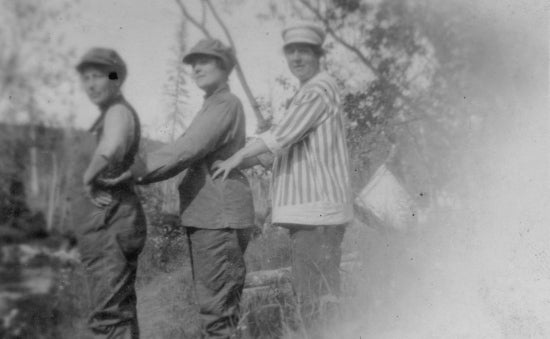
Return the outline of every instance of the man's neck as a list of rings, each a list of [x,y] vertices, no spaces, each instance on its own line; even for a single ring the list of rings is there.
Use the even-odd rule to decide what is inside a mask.
[[[118,92],[100,104],[98,106],[100,110],[102,113],[106,112],[108,108],[112,105],[112,103],[116,101],[123,96],[122,95],[120,92]]]
[[[209,97],[223,89],[223,88],[227,87],[227,82],[223,82],[221,83],[220,83],[215,86],[209,87],[211,88],[204,89],[205,93],[205,99]]]
[[[320,72],[320,69],[317,69],[315,73],[310,77],[304,80],[300,80],[300,87],[302,87],[312,79],[317,76]]]

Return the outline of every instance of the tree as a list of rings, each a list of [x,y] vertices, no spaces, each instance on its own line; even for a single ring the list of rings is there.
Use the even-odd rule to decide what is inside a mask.
[[[164,91],[168,101],[167,107],[168,111],[166,120],[170,127],[169,135],[170,141],[173,141],[179,133],[186,129],[185,119],[187,114],[186,110],[188,102],[188,91],[186,87],[189,75],[182,61],[182,57],[185,53],[187,47],[185,43],[186,33],[186,22],[182,20],[176,35],[176,47],[173,51],[174,58],[170,63],[170,69],[168,73],[168,78],[164,86]]]
[[[71,66],[72,50],[64,46],[62,33],[57,30],[56,21],[62,14],[66,17],[73,2],[61,0],[46,4],[36,0],[9,1],[3,0],[0,4],[3,27],[1,31],[0,48],[0,118],[5,122],[11,124],[24,123],[31,127],[20,129],[7,129],[7,133],[2,134],[2,143],[6,148],[2,154],[17,152],[13,157],[8,157],[2,168],[2,180],[28,182],[25,174],[29,173],[30,185],[26,185],[30,192],[30,201],[32,206],[48,211],[50,226],[53,221],[53,210],[59,196],[59,172],[61,159],[55,154],[55,150],[47,148],[43,142],[43,127],[56,125],[55,113],[50,108],[62,109],[70,107],[69,93],[73,87],[64,85],[70,84],[70,72],[65,71]],[[41,152],[52,152],[50,158],[51,170],[45,173],[39,173],[40,168],[39,160]],[[2,181],[0,194],[10,194],[5,190],[10,185]],[[53,177],[46,181],[42,177],[49,172]],[[21,147],[8,148],[15,143]]]
[[[164,86],[164,90],[167,100],[167,109],[166,122],[169,127],[169,142],[174,141],[187,127],[185,121],[188,116],[188,99],[187,80],[189,76],[182,61],[182,56],[185,54],[187,47],[185,43],[187,30],[185,20],[182,20],[179,26],[175,37],[176,43],[173,53],[173,60],[170,61],[170,67],[167,80]],[[179,210],[177,183],[183,174],[174,178],[161,182],[157,184],[163,198],[159,199],[162,212],[168,214],[175,213]]]
[[[261,19],[285,22],[292,18],[300,18],[314,20],[324,25],[328,36],[325,46],[329,51],[325,66],[340,82],[344,91],[344,109],[349,121],[348,138],[352,159],[354,187],[363,187],[368,179],[381,163],[388,160],[389,151],[395,144],[398,153],[392,159],[390,167],[406,184],[410,192],[426,203],[436,204],[438,195],[445,195],[449,184],[461,171],[455,160],[473,133],[471,122],[482,114],[480,110],[465,109],[461,102],[468,84],[467,76],[472,47],[477,44],[464,30],[470,18],[462,5],[440,5],[432,1],[385,0],[379,1],[355,0],[290,0],[286,1],[271,1],[269,12],[261,15]]]
[[[70,7],[73,2],[59,0],[46,5],[40,1],[34,0],[11,1],[3,0],[0,4],[4,24],[1,43],[0,64],[2,71],[0,75],[0,108],[3,120],[15,122],[23,122],[46,121],[52,116],[44,117],[47,112],[45,105],[54,102],[56,91],[61,91],[60,87],[68,82],[70,75],[66,71],[74,54],[72,50],[63,45],[63,33],[56,30],[55,21],[61,14],[68,15]]]

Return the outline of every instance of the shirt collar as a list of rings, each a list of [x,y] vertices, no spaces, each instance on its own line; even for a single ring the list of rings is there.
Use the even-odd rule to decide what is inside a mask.
[[[309,79],[303,84],[300,87],[300,89],[305,87],[307,85],[311,83],[316,79],[325,75],[326,73],[327,72],[321,70],[314,75],[314,76]]]
[[[229,86],[227,83],[223,83],[225,84],[220,85],[216,90],[209,95],[205,95],[204,97],[205,101],[207,101],[211,100],[220,94],[229,91]]]

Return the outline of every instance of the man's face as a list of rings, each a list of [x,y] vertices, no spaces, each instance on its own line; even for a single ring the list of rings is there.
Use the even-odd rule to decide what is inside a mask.
[[[98,66],[91,65],[84,68],[80,74],[81,83],[86,93],[92,102],[97,105],[102,105],[119,93],[121,81],[117,79],[109,79],[109,72]]]
[[[306,82],[319,72],[319,57],[316,55],[311,46],[306,44],[296,43],[294,44],[290,44],[284,47],[284,52],[290,70],[295,77],[297,77],[302,84]]]
[[[207,93],[211,93],[223,83],[227,82],[227,72],[220,67],[220,63],[216,57],[205,55],[198,55],[193,59],[192,64],[193,73],[192,74],[194,80],[198,87],[202,89]]]

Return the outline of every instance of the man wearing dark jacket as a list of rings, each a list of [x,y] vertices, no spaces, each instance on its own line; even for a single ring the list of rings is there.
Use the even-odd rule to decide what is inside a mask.
[[[205,92],[204,103],[188,128],[176,141],[146,155],[144,167],[133,166],[131,172],[139,185],[166,180],[187,169],[186,175],[179,185],[181,224],[186,228],[190,249],[193,277],[200,310],[204,338],[229,338],[235,335],[239,319],[239,304],[244,284],[246,270],[243,256],[249,240],[249,229],[254,226],[254,212],[251,190],[245,176],[238,170],[231,172],[225,181],[212,178],[211,165],[228,158],[245,145],[245,117],[241,102],[230,90],[227,83],[228,77],[236,62],[233,51],[215,39],[205,39],[198,42],[184,58],[183,62],[192,65],[194,82]]]

